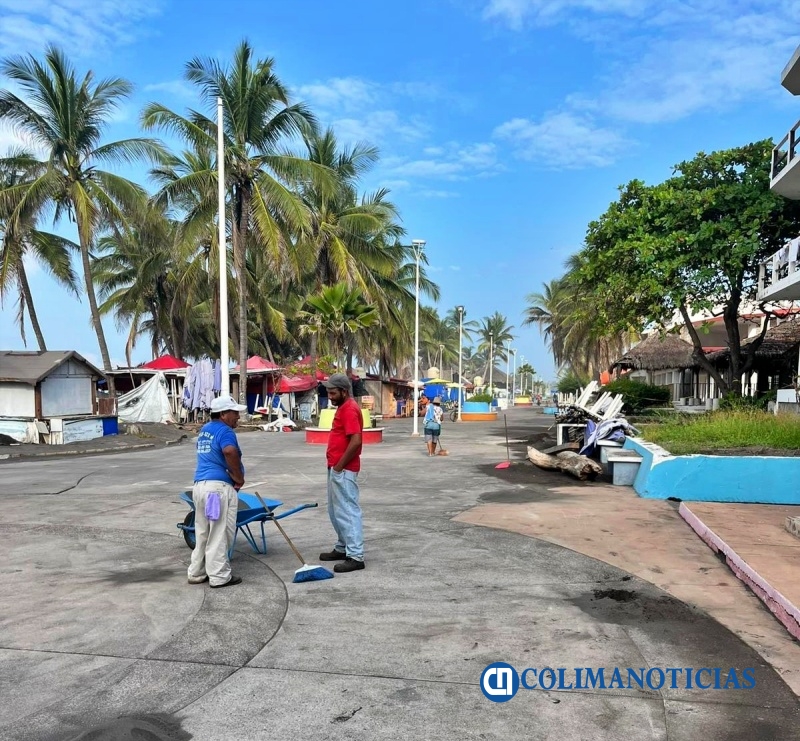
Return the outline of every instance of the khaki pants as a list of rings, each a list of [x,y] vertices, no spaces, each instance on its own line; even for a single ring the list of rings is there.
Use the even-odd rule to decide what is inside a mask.
[[[192,497],[195,504],[195,527],[196,545],[193,551],[188,573],[189,579],[198,579],[207,574],[211,585],[227,584],[231,577],[231,570],[228,554],[235,536],[238,505],[238,494],[230,484],[219,481],[201,481],[194,484]],[[220,501],[220,518],[215,521],[209,521],[205,513],[207,497],[212,492],[218,492]]]

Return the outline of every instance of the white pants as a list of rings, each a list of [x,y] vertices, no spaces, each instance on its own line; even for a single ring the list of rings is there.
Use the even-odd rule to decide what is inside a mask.
[[[231,577],[231,570],[228,554],[235,536],[238,506],[238,494],[230,484],[219,481],[201,481],[194,484],[192,497],[195,505],[195,530],[196,542],[188,572],[189,579],[199,579],[207,574],[211,585],[227,584]],[[209,521],[205,515],[207,497],[212,492],[217,492],[220,500],[220,518],[215,521]]]

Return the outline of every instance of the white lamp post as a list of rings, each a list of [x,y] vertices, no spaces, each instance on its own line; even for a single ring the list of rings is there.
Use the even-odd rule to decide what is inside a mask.
[[[414,394],[413,427],[412,436],[419,436],[418,421],[419,391],[419,291],[420,269],[420,261],[426,242],[425,240],[412,240],[412,245],[414,252],[416,261],[415,308],[415,338],[414,361]]]
[[[489,335],[490,341],[489,368],[489,392],[493,399],[494,398],[493,391],[493,371],[494,359],[493,336],[493,332],[490,331]],[[490,406],[491,408],[491,401]]]
[[[462,380],[463,338],[463,322],[464,306],[458,306],[457,309],[459,316],[459,352],[458,375],[458,413],[457,418],[460,423],[462,420]]]
[[[511,394],[510,405],[514,407],[515,387],[516,365],[516,360],[517,350],[512,348],[511,352],[513,353],[514,357],[512,375],[512,379]]]
[[[227,258],[225,203],[224,144],[223,102],[221,97],[217,97],[217,146],[218,168],[218,217],[219,291],[220,351],[221,375],[221,395],[230,395],[229,367],[228,320]],[[246,357],[240,364],[239,381],[241,385],[243,376],[246,384]]]
[[[507,403],[510,407],[511,403],[510,399],[511,401],[512,390],[510,385],[511,381],[511,376],[510,372],[511,368],[511,348],[510,341],[507,345],[507,371],[506,375],[507,397]]]

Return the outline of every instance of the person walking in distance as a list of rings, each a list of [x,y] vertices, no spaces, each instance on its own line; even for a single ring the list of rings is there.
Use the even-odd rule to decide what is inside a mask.
[[[437,396],[427,408],[423,423],[428,454],[431,457],[435,456],[440,434],[444,413],[441,407],[441,398]]]
[[[320,554],[320,561],[343,561],[334,567],[335,572],[344,573],[365,569],[364,558],[362,512],[359,501],[360,494],[357,480],[360,469],[363,423],[362,413],[353,398],[350,380],[343,374],[333,374],[324,384],[328,392],[329,401],[337,408],[329,437],[326,456],[328,469],[327,490],[329,516],[338,540],[331,551]]]
[[[220,396],[211,403],[211,420],[201,428],[197,442],[197,464],[192,497],[195,505],[195,530],[196,542],[188,572],[189,584],[199,584],[209,581],[211,588],[233,586],[242,582],[241,578],[232,574],[228,554],[235,536],[238,505],[238,491],[244,484],[244,469],[237,437],[234,431],[238,424],[240,413],[247,408],[238,404],[229,396]]]

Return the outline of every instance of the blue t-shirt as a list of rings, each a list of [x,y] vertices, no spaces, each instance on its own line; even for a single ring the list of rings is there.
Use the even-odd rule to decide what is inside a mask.
[[[208,480],[223,481],[232,485],[234,483],[227,469],[227,464],[223,451],[224,447],[233,446],[238,452],[241,460],[241,452],[236,435],[233,429],[220,420],[212,420],[203,426],[199,434],[197,442],[197,465],[194,480],[195,482]],[[242,465],[242,472],[244,475],[244,466]]]

